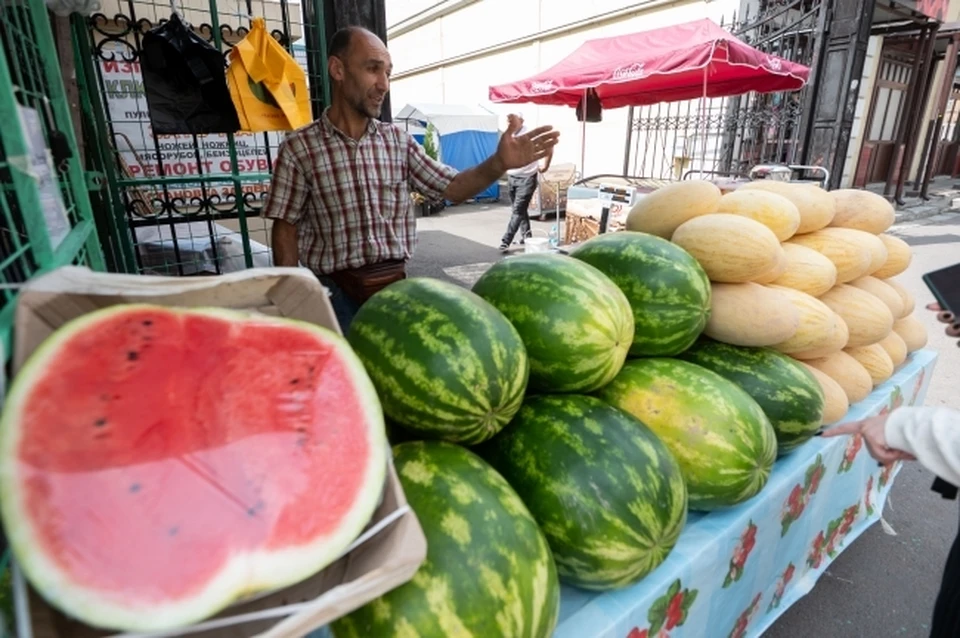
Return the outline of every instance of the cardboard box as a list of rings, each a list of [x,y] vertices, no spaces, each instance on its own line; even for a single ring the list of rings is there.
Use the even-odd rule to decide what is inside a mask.
[[[185,307],[214,306],[242,309],[308,321],[340,332],[324,286],[307,270],[294,268],[253,269],[219,277],[201,278],[151,277],[99,273],[71,265],[31,281],[20,293],[15,319],[13,365],[14,373],[22,367],[26,359],[57,327],[78,316],[114,304],[136,302]],[[312,578],[285,589],[232,606],[210,619],[187,630],[153,635],[205,638],[298,638],[350,612],[410,580],[426,557],[426,541],[416,516],[409,507],[391,461],[382,500],[364,534],[345,555]],[[68,618],[50,606],[26,583],[14,565],[14,594],[17,611],[17,637],[22,638],[118,638],[123,635],[94,629]]]

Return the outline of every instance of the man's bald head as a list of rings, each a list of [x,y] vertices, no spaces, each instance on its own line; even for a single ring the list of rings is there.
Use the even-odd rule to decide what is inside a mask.
[[[349,53],[350,47],[355,38],[359,36],[365,39],[373,39],[386,49],[381,39],[373,32],[363,27],[357,26],[348,26],[340,29],[334,34],[328,47],[328,57],[338,57],[344,60]]]
[[[339,98],[351,109],[367,117],[374,118],[379,117],[385,95],[389,90],[389,80],[392,69],[392,62],[385,44],[377,35],[365,28],[356,26],[349,26],[338,30],[331,40],[328,55],[328,70],[335,93],[335,100]]]

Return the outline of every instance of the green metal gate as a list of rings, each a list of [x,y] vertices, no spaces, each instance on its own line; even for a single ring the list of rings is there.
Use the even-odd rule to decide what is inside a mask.
[[[17,293],[22,284],[37,275],[67,264],[84,265],[100,271],[104,268],[104,260],[94,220],[48,13],[42,0],[6,0],[0,7],[0,185],[0,340],[4,348],[0,363],[5,369],[10,357],[12,328]],[[9,553],[0,548],[0,636],[13,635],[12,602],[10,588]]]
[[[139,67],[143,35],[176,13],[199,35],[228,57],[230,49],[247,34],[251,18],[263,17],[269,31],[305,69],[314,117],[318,117],[328,97],[322,0],[178,0],[167,2],[128,0],[104,0],[102,12],[86,18],[74,18],[73,27],[79,89],[84,97],[85,137],[91,141],[91,165],[103,173],[107,189],[99,195],[109,213],[101,230],[113,270],[136,273],[186,276],[219,274],[255,266],[269,266],[269,223],[258,216],[269,185],[278,146],[286,132],[209,135],[155,135],[152,131]]]
[[[92,213],[49,19],[43,1],[7,0],[0,8],[0,123],[0,183],[3,189],[0,206],[0,335],[5,355],[9,358],[12,321],[17,290],[21,284],[39,273],[72,263],[103,269],[104,262]]]

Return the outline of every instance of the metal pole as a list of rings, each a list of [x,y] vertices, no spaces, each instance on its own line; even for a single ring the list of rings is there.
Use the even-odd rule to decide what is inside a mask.
[[[927,200],[929,186],[935,170],[934,166],[940,145],[940,139],[946,107],[953,85],[957,67],[957,59],[960,42],[955,34],[951,39],[945,56],[943,80],[940,91],[927,162],[923,174],[920,195],[922,199]]]
[[[634,106],[630,105],[628,109],[627,116],[627,123],[624,149],[623,172],[624,177],[628,176],[629,170],[630,149],[632,138],[633,126]]]

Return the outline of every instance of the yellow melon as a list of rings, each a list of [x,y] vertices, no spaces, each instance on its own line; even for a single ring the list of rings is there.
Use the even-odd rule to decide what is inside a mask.
[[[857,347],[846,348],[844,351],[854,358],[866,369],[870,376],[875,387],[881,384],[890,378],[894,373],[894,365],[892,360],[883,347],[878,343]]]
[[[859,233],[858,238],[865,247],[870,251],[871,257],[871,263],[865,275],[870,275],[879,270],[884,266],[888,258],[888,251],[886,246],[879,236],[853,229],[847,229],[854,233]]]
[[[786,268],[783,274],[772,282],[777,285],[795,289],[817,297],[829,290],[836,284],[837,274],[836,266],[827,257],[813,249],[802,245],[787,242],[782,245],[786,259]]]
[[[816,368],[804,362],[801,362],[817,380],[823,392],[825,400],[822,424],[829,425],[838,422],[846,416],[850,406],[847,396],[842,387],[833,378]]]
[[[628,230],[644,232],[669,239],[680,225],[692,218],[716,212],[721,195],[720,189],[714,183],[704,180],[685,180],[664,186],[646,195],[635,204],[627,216],[625,224]]]
[[[739,187],[738,191],[755,189],[778,194],[790,200],[797,208],[800,215],[800,223],[796,231],[797,234],[803,234],[822,229],[829,225],[835,216],[836,206],[830,194],[815,184],[797,184],[772,180],[758,180],[746,183]]]
[[[883,265],[877,270],[872,273],[876,278],[886,279],[902,273],[908,268],[912,260],[912,252],[910,247],[904,240],[889,234],[882,234],[877,237],[886,245],[888,256]]]
[[[790,239],[789,243],[805,246],[823,254],[834,264],[837,270],[837,283],[845,283],[866,275],[872,263],[872,252],[867,244],[863,240],[864,232],[842,228],[826,228],[809,234],[797,235]]]
[[[901,298],[903,305],[903,309],[900,315],[895,319],[900,319],[913,313],[915,309],[915,300],[911,293],[899,282],[891,278],[881,280],[895,290]]]
[[[767,273],[776,266],[781,257],[782,248],[771,230],[755,220],[736,215],[718,213],[699,216],[681,224],[673,234],[672,241],[692,255],[702,266],[711,281],[723,283],[738,283],[747,282]]]
[[[846,352],[840,351],[818,359],[806,360],[806,363],[831,377],[843,388],[850,404],[854,404],[865,399],[872,392],[873,386],[872,378],[865,368],[855,359]]]
[[[795,334],[799,326],[799,312],[784,295],[770,288],[754,283],[738,283],[734,284],[712,283],[711,288],[711,312],[704,331],[705,335],[718,341],[739,346],[768,346],[785,341]]]
[[[868,292],[847,284],[839,284],[818,298],[840,316],[846,322],[849,332],[849,339],[846,347],[865,346],[880,341],[892,331],[894,318],[888,307],[880,299]]]
[[[851,281],[850,285],[865,291],[873,295],[882,301],[889,309],[894,319],[897,319],[903,316],[904,302],[900,294],[891,286],[886,282],[872,276],[867,276]]]
[[[778,260],[775,266],[765,273],[753,279],[752,282],[763,284],[772,283],[779,278],[785,273],[788,263],[785,251],[781,249],[778,254],[779,256]]]
[[[816,345],[808,349],[789,353],[793,358],[803,360],[815,359],[827,356],[841,351],[846,347],[849,340],[849,330],[845,321],[838,314],[831,329],[828,337]]]
[[[877,235],[884,232],[892,226],[895,220],[895,210],[892,204],[880,195],[869,191],[858,189],[837,189],[829,192],[835,203],[836,213],[830,226],[848,228],[860,230]]]
[[[909,315],[898,320],[894,324],[893,329],[903,340],[907,348],[908,353],[912,353],[925,347],[928,341],[928,335],[925,326],[913,315]]]
[[[796,332],[792,337],[772,345],[773,348],[786,354],[805,353],[827,345],[837,338],[838,327],[835,322],[840,321],[839,316],[821,301],[805,293],[789,288],[773,285],[767,287],[784,295],[799,312],[799,324]]]
[[[895,367],[904,363],[908,355],[906,342],[894,331],[891,331],[885,338],[878,342],[881,345],[890,357]]]
[[[800,214],[795,204],[785,197],[776,193],[759,190],[741,190],[737,189],[722,196],[719,203],[717,212],[741,215],[756,220],[771,229],[780,242],[788,239],[795,234],[800,224]]]

